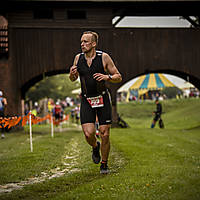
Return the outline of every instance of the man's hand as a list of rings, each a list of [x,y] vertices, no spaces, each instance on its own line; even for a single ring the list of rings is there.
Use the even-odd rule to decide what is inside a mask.
[[[71,81],[75,81],[78,77],[78,75],[77,66],[73,65],[70,69],[70,79]]]
[[[72,75],[76,75],[77,73],[77,66],[75,66],[73,65],[70,69],[70,74]]]
[[[105,81],[109,80],[109,76],[104,74],[99,73],[95,73],[93,76],[93,78],[97,80],[98,81],[100,81],[105,80]]]

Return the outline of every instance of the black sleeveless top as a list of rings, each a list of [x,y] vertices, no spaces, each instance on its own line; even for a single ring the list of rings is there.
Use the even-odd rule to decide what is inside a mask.
[[[89,67],[85,58],[84,53],[81,53],[77,64],[77,69],[79,73],[80,76],[81,86],[82,95],[87,95],[87,97],[90,97],[97,96],[103,93],[103,91],[106,91],[105,81],[97,81],[93,78],[93,74],[98,73],[106,74],[106,72],[104,70],[102,59],[102,51],[96,51],[96,55],[92,62],[91,66]]]

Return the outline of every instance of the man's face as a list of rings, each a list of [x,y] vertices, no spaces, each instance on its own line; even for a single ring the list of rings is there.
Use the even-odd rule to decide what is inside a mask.
[[[92,34],[83,34],[81,38],[81,48],[83,53],[87,53],[88,52],[93,48],[96,46],[96,42],[92,41]]]

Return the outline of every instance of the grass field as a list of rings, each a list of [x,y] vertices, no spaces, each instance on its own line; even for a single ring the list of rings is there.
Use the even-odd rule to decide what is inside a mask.
[[[157,124],[154,129],[150,129],[152,118],[152,111],[156,109],[153,102],[141,102],[121,103],[118,107],[118,112],[122,114],[122,118],[131,126],[127,129],[117,128],[111,128],[111,150],[109,164],[111,172],[108,176],[99,174],[99,165],[92,164],[91,155],[91,149],[86,143],[83,135],[80,129],[67,125],[67,129],[63,132],[55,132],[54,138],[51,138],[49,125],[33,125],[33,153],[30,152],[29,137],[27,128],[23,131],[10,133],[6,134],[6,138],[0,141],[0,200],[16,200],[20,199],[31,200],[50,199],[55,200],[78,199],[83,200],[89,199],[148,200],[200,200],[200,194],[200,99],[185,99],[183,100],[169,100],[162,102],[164,114],[162,118],[165,124],[165,129],[159,129]]]

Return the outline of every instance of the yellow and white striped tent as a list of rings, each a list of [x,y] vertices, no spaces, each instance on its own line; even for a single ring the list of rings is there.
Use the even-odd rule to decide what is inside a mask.
[[[140,96],[146,93],[150,90],[161,90],[166,87],[175,87],[175,85],[162,74],[160,73],[150,73],[152,74],[148,74],[140,76],[136,82],[131,86],[130,85],[129,91],[127,97],[128,99],[129,97],[131,89],[132,90],[136,90],[138,92],[138,96]]]

